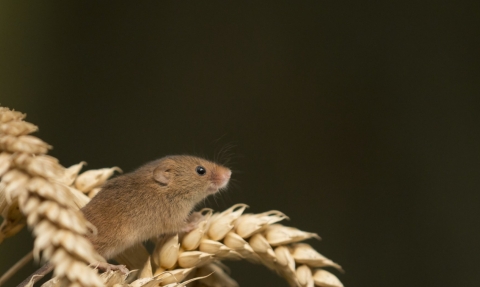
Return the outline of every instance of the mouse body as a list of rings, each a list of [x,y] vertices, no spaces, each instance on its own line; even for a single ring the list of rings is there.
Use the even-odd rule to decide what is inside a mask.
[[[101,191],[96,195],[81,210],[85,218],[96,227],[97,232],[86,236],[92,243],[96,251],[105,259],[110,259],[134,245],[160,235],[187,232],[194,228],[200,216],[192,211],[196,204],[209,195],[227,187],[231,174],[231,170],[223,166],[198,157],[182,155],[166,157],[147,163],[134,171],[108,180],[102,187]],[[37,281],[44,275],[48,274],[53,268],[52,264],[46,263],[16,287],[24,287]],[[127,273],[123,266],[110,266],[107,262],[108,268],[114,267],[122,272]],[[103,262],[91,262],[100,268]]]
[[[230,169],[218,164],[193,156],[179,155],[181,156],[169,156],[147,163],[134,171],[114,178],[106,182],[99,193],[81,210],[87,220],[97,228],[97,234],[88,236],[96,251],[106,259],[111,258],[132,246],[159,235],[189,231],[189,219],[194,206],[208,196],[227,186],[231,175]]]

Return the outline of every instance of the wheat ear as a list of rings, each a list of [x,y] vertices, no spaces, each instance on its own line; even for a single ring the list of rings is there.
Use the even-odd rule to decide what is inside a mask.
[[[54,274],[59,277],[64,286],[103,286],[103,283],[95,271],[88,267],[86,263],[97,261],[101,258],[95,251],[84,235],[91,231],[89,225],[75,205],[71,194],[67,186],[61,182],[64,177],[64,169],[55,158],[46,155],[47,151],[51,148],[48,144],[29,134],[37,130],[36,126],[23,120],[26,115],[0,106],[0,172],[1,182],[0,201],[2,214],[13,215],[18,221],[6,221],[3,229],[7,230],[3,237],[12,236],[22,227],[22,213],[26,218],[26,222],[36,236],[34,244],[34,255],[36,259],[40,259],[40,253],[55,267]],[[17,204],[21,214],[12,212]]]
[[[222,212],[216,213],[209,209],[202,210],[203,218],[195,229],[186,234],[165,235],[155,240],[155,247],[151,255],[142,245],[133,247],[117,258],[132,268],[141,269],[125,275],[117,271],[109,271],[100,275],[86,267],[85,263],[93,262],[99,258],[83,235],[89,231],[89,226],[77,210],[99,191],[101,186],[118,168],[110,168],[87,171],[79,175],[83,162],[66,169],[60,166],[56,159],[45,155],[50,147],[35,137],[27,136],[37,128],[22,120],[25,115],[0,107],[0,211],[5,220],[0,233],[0,239],[14,235],[24,224],[23,213],[36,235],[34,253],[38,257],[39,251],[56,266],[56,276],[41,287],[78,286],[95,286],[118,287],[190,286],[238,286],[237,282],[230,277],[228,268],[222,264],[221,260],[247,260],[251,262],[263,264],[285,278],[291,286],[308,287],[318,286],[327,287],[343,287],[337,277],[323,268],[330,267],[343,271],[339,265],[315,251],[310,245],[298,242],[311,238],[321,238],[316,234],[277,224],[288,217],[279,211],[270,211],[258,214],[243,214],[248,205],[237,204]]]

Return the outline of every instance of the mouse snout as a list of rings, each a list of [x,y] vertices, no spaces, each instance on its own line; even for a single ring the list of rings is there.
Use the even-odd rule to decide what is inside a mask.
[[[215,174],[213,179],[212,179],[215,184],[219,190],[220,189],[226,187],[228,183],[232,173],[230,169],[221,166],[217,166],[216,169]]]

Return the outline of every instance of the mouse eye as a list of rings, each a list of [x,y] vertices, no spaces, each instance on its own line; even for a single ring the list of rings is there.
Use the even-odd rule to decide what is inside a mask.
[[[197,166],[196,169],[197,174],[201,175],[205,175],[206,174],[206,170],[205,168],[201,166]]]

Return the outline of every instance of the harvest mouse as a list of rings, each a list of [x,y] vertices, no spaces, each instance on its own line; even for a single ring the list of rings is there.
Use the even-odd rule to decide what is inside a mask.
[[[99,193],[81,210],[87,220],[97,228],[97,234],[88,236],[96,251],[106,259],[110,259],[132,246],[159,235],[171,233],[187,232],[195,228],[196,214],[191,214],[192,210],[202,199],[226,187],[231,175],[231,170],[223,166],[198,157],[182,155],[167,156],[148,163],[134,171],[114,178],[106,182]],[[38,274],[39,270],[34,274]]]
[[[101,190],[82,210],[86,219],[98,228],[98,234],[90,238],[96,250],[104,257],[109,259],[133,245],[159,235],[163,234],[189,231],[189,216],[194,206],[207,196],[227,186],[232,172],[227,168],[200,158],[189,156],[169,156],[146,164],[133,172],[114,178],[106,183]]]

